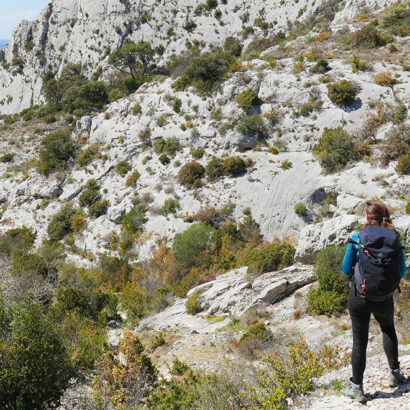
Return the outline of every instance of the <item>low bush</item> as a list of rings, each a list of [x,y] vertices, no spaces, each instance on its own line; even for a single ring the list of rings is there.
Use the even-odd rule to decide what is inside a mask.
[[[229,157],[225,159],[224,160],[222,164],[223,171],[225,175],[230,175],[228,176],[234,177],[238,176],[246,172],[246,164],[244,160],[240,157],[236,156],[238,157]]]
[[[217,48],[211,52],[206,52],[199,56],[193,57],[179,79],[173,85],[179,90],[183,90],[189,86],[193,86],[201,93],[207,94],[212,92],[223,80],[229,68],[229,60],[226,55],[222,50]]]
[[[358,87],[351,82],[347,80],[341,80],[341,81],[328,85],[328,96],[333,103],[339,106],[343,107],[347,107],[351,106],[354,102],[358,91]]]
[[[91,206],[90,205],[88,210],[90,216],[97,218],[101,216],[106,214],[109,206],[109,201],[105,200],[100,200],[102,201],[98,201],[94,202]]]
[[[322,59],[321,58],[310,70],[310,72],[314,74],[323,74],[331,70],[331,69],[328,62],[326,60]]]
[[[92,163],[92,161],[98,158],[99,150],[98,151],[98,146],[94,144],[92,144],[86,149],[80,152],[77,159],[78,164],[82,167],[84,167]]]
[[[79,202],[80,206],[85,207],[89,207],[95,203],[96,202],[100,200],[100,194],[99,192],[100,188],[96,180],[95,179],[91,179],[86,182],[85,189],[84,189],[79,198]]]
[[[176,98],[173,103],[173,110],[177,113],[179,113],[181,110],[182,104],[182,100],[180,98]]]
[[[175,235],[172,247],[172,251],[177,261],[187,267],[200,265],[203,262],[208,262],[201,260],[201,254],[209,250],[211,246],[214,229],[207,224],[201,222],[192,225],[183,232]]]
[[[237,254],[237,261],[240,266],[248,266],[248,273],[255,274],[260,274],[279,270],[294,263],[295,248],[289,243],[281,242],[283,243],[272,243],[261,248],[252,248],[243,250]]]
[[[388,37],[383,35],[375,26],[374,24],[370,23],[352,34],[350,43],[352,47],[361,48],[377,48],[385,45],[392,40]]]
[[[186,308],[186,312],[191,315],[194,315],[201,312],[203,309],[200,303],[200,298],[201,294],[199,290],[196,290],[187,300],[185,304]]]
[[[346,248],[345,246],[329,246],[317,254],[314,263],[314,271],[315,277],[318,282],[318,287],[311,287],[308,293],[308,298],[309,312],[320,315],[321,313],[329,316],[335,313],[343,312],[346,308],[348,294],[349,290],[348,281],[345,275],[341,271],[341,267]]]
[[[0,157],[0,162],[4,163],[8,163],[12,161],[15,155],[14,153],[8,153],[4,154],[4,155]]]
[[[40,152],[40,158],[38,170],[41,174],[48,175],[53,172],[66,169],[69,158],[74,157],[77,150],[77,146],[72,139],[69,131],[57,131],[50,134],[43,138],[42,143],[43,148]]]
[[[127,213],[122,216],[122,225],[126,232],[133,234],[137,234],[137,235],[141,234],[143,230],[143,225],[149,220],[146,216],[147,209],[146,205],[142,204],[138,204]]]
[[[205,170],[203,166],[196,161],[192,161],[182,166],[178,174],[178,182],[182,185],[186,186],[188,188],[198,187],[201,183],[201,178],[205,175]]]
[[[410,150],[408,150],[407,153],[403,154],[399,157],[398,163],[396,167],[397,172],[398,172],[403,175],[407,175],[410,174]]]
[[[119,296],[119,302],[121,309],[127,313],[127,318],[129,322],[135,324],[139,322],[146,314],[150,301],[150,297],[147,292],[146,289],[139,286],[135,283],[129,282],[125,286]]]
[[[4,257],[11,258],[23,255],[29,251],[33,245],[35,240],[36,236],[30,229],[26,227],[22,227],[9,230],[0,237],[0,257]]]
[[[241,118],[236,128],[239,132],[243,134],[248,136],[255,137],[259,140],[263,140],[267,138],[268,134],[268,131],[265,125],[261,116],[257,114]]]
[[[383,166],[387,166],[391,161],[396,160],[402,155],[406,153],[409,149],[410,143],[410,127],[404,124],[401,124],[391,129],[387,134],[384,142],[380,145],[381,157],[381,162]]]
[[[223,176],[224,171],[223,166],[223,162],[221,159],[214,156],[207,164],[205,168],[205,174],[209,181],[210,180],[214,180],[221,176]]]
[[[242,92],[236,97],[236,101],[242,110],[243,109],[244,111],[248,111],[252,108],[261,104],[261,101],[259,100],[257,92],[253,89],[252,88],[248,88],[248,89]]]
[[[358,56],[354,54],[351,61],[352,67],[353,72],[364,71],[365,71],[368,69],[367,65],[365,61],[361,61]]]
[[[104,353],[99,362],[100,376],[96,377],[92,384],[94,398],[98,407],[115,408],[135,408],[139,406],[145,397],[149,396],[157,382],[158,377],[158,373],[149,356],[144,352],[145,348],[138,336],[131,332],[125,332],[123,337],[119,345],[119,351],[121,359],[115,350],[108,351]]]
[[[237,38],[231,37],[227,37],[225,40],[224,45],[224,49],[227,53],[236,57],[240,57],[242,50],[242,46],[241,42]]]
[[[205,150],[206,149],[199,147],[201,148],[191,149],[191,154],[194,159],[200,159],[204,156]]]
[[[139,172],[136,170],[131,173],[131,175],[127,178],[126,185],[127,187],[131,187],[135,186],[135,185],[138,180],[140,176]]]
[[[297,215],[302,216],[306,216],[307,214],[307,209],[306,205],[302,202],[298,202],[294,207],[294,211]]]
[[[162,154],[170,155],[170,156],[174,157],[176,153],[182,149],[181,145],[180,144],[175,137],[173,137],[166,140],[162,138],[159,138],[154,141],[153,145],[153,149],[155,153],[159,155]]]
[[[161,209],[161,214],[164,216],[166,216],[171,213],[171,214],[176,215],[176,213],[180,208],[180,206],[178,200],[171,198],[169,198],[165,200],[164,204]]]
[[[386,71],[376,74],[373,78],[373,82],[378,85],[382,86],[386,86],[386,87],[391,85],[394,84],[394,80],[393,80],[391,71]]]
[[[77,210],[70,205],[65,205],[62,209],[53,216],[47,228],[47,232],[50,239],[56,241],[63,239],[67,234],[72,233],[72,217],[76,214]]]
[[[123,177],[132,169],[132,166],[126,161],[120,161],[117,165],[117,173]]]
[[[357,146],[355,138],[347,133],[342,127],[331,129],[325,129],[322,136],[312,150],[313,155],[318,158],[321,164],[326,171],[327,172],[333,172],[341,169],[349,163],[359,159],[359,155],[357,150]]]
[[[320,362],[318,355],[310,351],[305,341],[301,339],[291,344],[284,356],[277,353],[270,353],[262,358],[262,365],[257,372],[257,377],[256,386],[251,388],[249,393],[251,404],[250,408],[271,409],[284,409],[288,407],[286,399],[301,394],[305,394],[314,388],[314,379],[322,375],[324,367]]]
[[[410,13],[408,3],[404,2],[394,2],[391,6],[384,10],[384,15],[381,22],[381,28],[386,31],[390,34],[395,35],[402,37],[408,36],[410,33],[409,23],[410,17]]]

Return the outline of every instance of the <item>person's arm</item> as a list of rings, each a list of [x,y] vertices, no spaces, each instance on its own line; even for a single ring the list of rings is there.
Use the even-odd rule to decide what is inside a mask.
[[[347,249],[343,260],[342,266],[342,270],[345,275],[350,276],[354,273],[354,268],[356,264],[357,260],[358,250],[358,245],[352,243],[348,243]],[[357,242],[359,241],[359,236],[358,231],[351,236],[351,239]]]
[[[400,254],[401,252],[400,258],[401,256],[401,278],[403,278],[404,277],[406,273],[406,269],[405,258],[403,248],[400,239],[399,240],[399,246],[401,247]]]

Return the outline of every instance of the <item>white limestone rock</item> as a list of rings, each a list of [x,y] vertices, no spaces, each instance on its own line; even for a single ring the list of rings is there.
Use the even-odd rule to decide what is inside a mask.
[[[295,261],[303,263],[312,263],[317,252],[330,245],[346,244],[355,224],[359,221],[359,217],[356,215],[344,215],[342,216],[336,217],[324,222],[306,226],[301,232],[295,256]]]

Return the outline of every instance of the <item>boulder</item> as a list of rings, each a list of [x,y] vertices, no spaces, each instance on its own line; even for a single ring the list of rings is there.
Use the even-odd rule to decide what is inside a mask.
[[[339,245],[347,242],[350,234],[353,230],[355,224],[359,221],[359,217],[356,215],[343,215],[318,224],[309,225],[302,229],[295,255],[295,261],[303,263],[313,263],[316,253],[330,245]]]

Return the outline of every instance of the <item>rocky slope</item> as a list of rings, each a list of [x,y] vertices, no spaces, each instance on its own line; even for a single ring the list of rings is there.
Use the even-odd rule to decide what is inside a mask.
[[[4,63],[0,70],[0,114],[12,114],[41,101],[42,73],[51,68],[60,71],[67,62],[81,63],[89,76],[100,67],[106,68],[108,55],[122,44],[127,39],[136,42],[142,39],[150,42],[155,46],[163,46],[165,51],[163,56],[164,60],[172,54],[180,54],[186,47],[186,42],[204,42],[205,46],[220,45],[227,36],[239,35],[245,26],[250,25],[256,17],[270,23],[272,32],[287,31],[295,21],[309,18],[313,14],[334,16],[334,21],[341,23],[358,15],[364,10],[377,10],[394,2],[389,0],[382,3],[376,0],[335,2],[324,0],[313,2],[302,0],[297,2],[276,0],[272,0],[256,3],[250,0],[230,0],[217,6],[222,16],[217,18],[213,9],[200,15],[196,14],[197,6],[205,3],[199,0],[103,0],[96,2],[92,0],[52,0],[35,21],[22,21],[14,31],[10,43],[5,50],[0,50],[0,62]],[[186,30],[186,24],[192,21],[196,24],[195,30]],[[261,28],[255,27],[257,33],[262,33]],[[105,78],[110,75],[106,71]]]
[[[193,87],[179,92],[173,86],[174,78],[161,77],[143,85],[134,93],[108,105],[101,113],[80,118],[72,135],[83,153],[92,146],[97,152],[91,164],[83,165],[70,158],[68,170],[47,176],[40,175],[36,168],[43,136],[65,125],[63,118],[53,125],[20,122],[10,125],[0,119],[0,152],[15,154],[9,162],[0,162],[0,235],[15,227],[27,226],[36,232],[36,248],[48,238],[47,227],[52,217],[67,203],[79,208],[80,198],[90,178],[99,182],[101,199],[109,202],[107,213],[97,218],[86,216],[85,228],[64,242],[67,260],[83,266],[93,266],[101,254],[118,255],[118,244],[122,229],[122,216],[134,208],[137,196],[148,208],[147,221],[129,256],[132,263],[145,262],[164,237],[170,246],[175,235],[191,226],[192,216],[205,207],[232,208],[231,220],[239,223],[249,212],[259,225],[263,238],[269,242],[285,238],[295,245],[297,265],[250,280],[244,266],[201,285],[203,312],[195,316],[185,314],[185,299],[179,299],[165,310],[142,321],[136,331],[148,340],[159,331],[169,332],[172,343],[154,353],[164,376],[174,355],[203,371],[216,371],[226,360],[235,361],[237,357],[229,346],[234,345],[239,337],[227,327],[234,316],[243,318],[262,310],[265,323],[279,338],[284,327],[294,335],[303,334],[312,348],[325,343],[340,345],[343,352],[349,350],[351,335],[347,318],[312,317],[306,314],[306,295],[313,278],[311,264],[316,253],[328,245],[345,243],[349,234],[363,222],[363,203],[366,198],[379,197],[386,201],[406,244],[410,242],[410,216],[405,212],[409,199],[409,176],[397,173],[397,158],[382,168],[380,158],[383,146],[393,129],[408,133],[409,121],[408,114],[410,90],[408,64],[409,36],[394,37],[395,51],[388,45],[372,50],[355,50],[370,68],[366,71],[352,71],[352,50],[344,48],[343,37],[367,24],[392,1],[324,1],[308,2],[231,0],[217,4],[222,14],[215,17],[216,10],[194,13],[201,1],[53,0],[36,20],[19,24],[8,47],[0,52],[0,114],[12,114],[41,101],[42,73],[50,67],[60,72],[67,62],[80,62],[89,77],[101,67],[105,81],[113,74],[107,63],[108,54],[128,39],[136,42],[142,39],[164,48],[162,56],[156,56],[160,65],[173,54],[179,54],[195,41],[204,42],[204,50],[223,43],[228,35],[240,36],[246,26],[255,26],[255,37],[242,38],[245,57],[212,95],[199,95]],[[371,129],[378,145],[371,145],[367,156],[337,172],[326,174],[311,151],[326,129],[340,127],[349,133],[361,136]],[[205,166],[212,157],[240,156],[250,164],[246,172],[236,177],[223,176],[213,181],[203,178],[201,186],[189,190],[178,182],[178,173],[183,165],[194,159],[192,151],[203,147],[203,156],[196,160]],[[382,376],[378,334],[372,329],[369,369],[374,371],[367,384],[373,408],[404,406],[409,397],[407,389],[380,393]],[[319,383],[323,388],[294,405],[300,408],[350,408],[351,403],[337,396],[337,389],[328,392],[325,386],[348,378],[349,368],[343,368],[324,377]],[[258,55],[246,55],[247,47],[259,36],[287,32],[312,16],[324,18],[323,30],[295,35],[283,45],[268,46]],[[353,105],[347,108],[336,106],[328,97],[328,84],[342,79],[354,82],[360,88]],[[252,133],[245,133],[233,125],[249,114],[260,114],[267,133],[262,144]],[[172,138],[182,146],[165,165],[153,148],[158,141]],[[240,108],[236,97],[247,89],[255,90],[259,104],[248,112]],[[388,87],[374,83],[374,74],[390,71],[394,80]],[[178,201],[179,208],[175,214],[161,215],[161,208],[168,198]],[[326,59],[330,69],[325,76],[311,71],[321,57]],[[409,345],[402,346],[404,370],[410,371]],[[110,329],[110,342],[116,345],[124,330]],[[308,207],[305,215],[297,215],[294,207],[300,201]],[[130,165],[124,177],[116,169],[123,160]],[[126,184],[127,179],[137,171],[139,176],[134,184]],[[269,25],[258,27],[254,19],[262,18]],[[399,106],[402,114],[398,121],[395,113]],[[174,108],[175,101],[180,101],[179,113]],[[323,32],[328,38],[315,40]],[[301,112],[310,103],[309,112]]]

